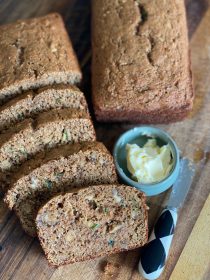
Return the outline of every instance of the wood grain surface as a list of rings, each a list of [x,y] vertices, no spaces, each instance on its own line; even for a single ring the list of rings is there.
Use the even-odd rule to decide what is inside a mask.
[[[177,142],[183,155],[188,157],[196,162],[196,175],[191,189],[180,215],[168,261],[164,273],[160,279],[169,280],[172,272],[201,210],[210,190],[210,84],[209,80],[210,74],[210,15],[209,0],[186,0],[186,4],[189,32],[189,37],[191,41],[191,52],[195,94],[195,105],[192,113],[185,121],[169,125],[158,126],[168,131]],[[49,267],[45,259],[38,241],[26,235],[23,231],[15,215],[8,211],[2,200],[0,200],[0,279],[5,280],[9,279],[18,280],[38,279],[65,280],[95,280],[102,279],[131,280],[143,279],[138,275],[137,266],[140,255],[141,249],[118,254],[87,262],[69,265],[56,269]],[[84,76],[82,87],[88,100],[92,112],[90,92],[90,64],[91,60],[90,31],[90,0],[85,0],[0,0],[0,24],[14,21],[18,19],[43,15],[49,12],[56,11],[62,14],[79,60]],[[111,151],[115,141],[122,132],[132,127],[131,125],[121,124],[100,124],[95,122],[98,139],[104,142]],[[148,199],[149,211],[149,225],[151,229],[158,215],[162,209],[169,192]],[[196,280],[205,280],[201,278]]]
[[[209,228],[210,222],[210,195],[209,195],[201,212],[196,222],[178,261],[170,277],[171,280],[181,279],[186,280],[190,279],[192,280],[196,280],[200,278],[208,280],[210,275],[210,232]],[[199,253],[199,258],[197,257]]]

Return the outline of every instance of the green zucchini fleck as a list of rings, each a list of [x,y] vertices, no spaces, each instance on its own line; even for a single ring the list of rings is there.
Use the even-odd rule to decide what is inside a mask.
[[[112,247],[114,246],[114,240],[109,239],[111,240],[108,241],[108,245]]]
[[[93,226],[92,224],[90,228],[94,230],[98,228],[99,226],[100,228],[100,224],[94,223]]]
[[[27,159],[28,155],[28,154],[25,148],[25,147],[22,146],[22,148],[21,146],[19,150],[21,154],[23,154]]]
[[[48,180],[45,180],[44,184],[47,188],[51,189],[53,185],[52,181],[51,181],[47,179]]]
[[[58,181],[60,181],[62,178],[64,174],[64,170],[63,172],[58,172],[56,173],[55,171],[55,176]]]
[[[105,214],[109,213],[109,210],[106,206],[103,210],[103,211]]]
[[[60,104],[61,102],[61,98],[59,97],[60,98],[56,98],[56,100],[55,100],[57,104]]]
[[[25,116],[23,112],[22,113],[18,113],[17,118],[19,121],[23,120]]]
[[[65,128],[63,131],[62,138],[62,142],[68,142],[69,139],[67,130]]]

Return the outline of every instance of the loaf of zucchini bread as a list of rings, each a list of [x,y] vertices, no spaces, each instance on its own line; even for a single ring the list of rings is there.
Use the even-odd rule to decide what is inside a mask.
[[[36,236],[35,219],[39,207],[54,195],[59,192],[72,190],[73,188],[87,185],[117,183],[117,178],[114,163],[111,155],[102,143],[96,142],[84,143],[86,142],[72,145],[65,145],[37,155],[35,159],[30,160],[24,164],[16,174],[13,174],[13,181],[10,188],[6,194],[4,199],[10,209],[15,211],[24,229],[30,236]]]
[[[99,121],[124,121],[146,123],[166,123],[183,119],[192,108],[193,102],[193,95],[190,65],[188,39],[184,0],[171,0],[163,1],[155,0],[151,1],[145,0],[129,0],[125,1],[105,0],[102,1],[92,0],[92,88],[93,100],[96,117]]]
[[[0,171],[5,172],[22,163],[37,153],[42,150],[51,148],[62,144],[87,141],[96,141],[95,131],[89,115],[86,111],[82,111],[75,109],[54,109],[40,114],[34,119],[27,119],[14,127],[5,131],[6,132],[0,135]]]
[[[65,83],[76,84],[81,81],[81,72],[73,49],[62,19],[59,14],[54,13],[38,18],[20,20],[14,23],[0,26],[0,104],[4,103],[7,100],[27,90],[49,85]]]
[[[82,261],[84,261],[102,256],[143,246],[147,241],[148,233],[147,208],[145,202],[145,195],[141,192],[134,188],[129,186],[112,184],[113,185],[100,185],[87,188],[69,193],[59,195],[51,199],[40,209],[36,218],[36,223],[39,237],[41,244],[49,263],[55,266]]]
[[[51,109],[61,109],[65,108],[83,110],[89,111],[87,105],[84,95],[75,85],[62,85],[54,85],[41,88],[37,90],[28,91],[15,98],[3,105],[0,109],[0,131],[4,130],[29,117],[33,118],[40,113],[47,111]]]

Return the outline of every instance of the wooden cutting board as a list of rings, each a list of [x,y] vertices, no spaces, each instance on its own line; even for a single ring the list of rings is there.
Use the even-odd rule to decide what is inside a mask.
[[[192,187],[180,216],[170,254],[166,267],[161,279],[168,280],[173,270],[206,199],[210,191],[210,105],[210,10],[208,0],[186,0],[189,31],[191,42],[191,53],[195,92],[196,98],[193,112],[184,122],[168,125],[159,126],[168,131],[177,142],[183,155],[193,159],[196,163],[196,174]],[[137,271],[137,265],[141,250],[139,249],[83,263],[69,265],[56,269],[49,267],[44,257],[38,241],[27,236],[23,231],[14,214],[9,212],[1,199],[0,204],[0,279],[5,280],[9,279],[18,280],[38,279],[51,280],[96,280],[100,279],[133,280],[141,279]],[[82,87],[86,94],[88,100],[90,101],[90,62],[91,58],[90,41],[90,0],[29,0],[16,1],[12,0],[0,0],[0,25],[17,19],[38,16],[54,11],[60,12],[63,16],[83,71],[84,78]],[[98,139],[104,142],[107,147],[111,150],[115,141],[122,132],[132,127],[131,125],[119,124],[103,124],[95,123]],[[149,226],[152,227],[163,206],[168,193],[165,193],[147,200],[150,207],[149,216]]]
[[[210,195],[209,195],[192,231],[186,244],[176,265],[175,268],[170,277],[170,280],[174,280],[179,279],[186,280],[190,279],[191,280],[204,279],[208,280],[210,277],[210,217]]]

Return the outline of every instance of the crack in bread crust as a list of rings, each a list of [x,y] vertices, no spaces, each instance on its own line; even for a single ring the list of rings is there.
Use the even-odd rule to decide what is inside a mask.
[[[192,108],[194,96],[192,86],[192,80],[190,67],[189,48],[184,1],[174,0],[168,0],[160,5],[159,0],[150,1],[144,0],[112,1],[104,0],[101,4],[96,0],[92,0],[92,48],[93,52],[92,61],[92,91],[94,108],[97,120],[110,122],[119,121],[123,121],[145,123],[158,123],[182,120]],[[165,119],[158,115],[160,111],[168,114]],[[180,116],[175,115],[174,112],[181,112]],[[139,117],[132,117],[138,113]]]

